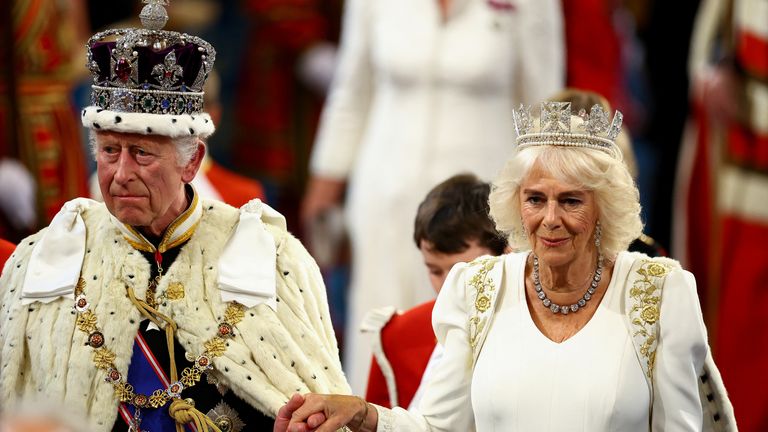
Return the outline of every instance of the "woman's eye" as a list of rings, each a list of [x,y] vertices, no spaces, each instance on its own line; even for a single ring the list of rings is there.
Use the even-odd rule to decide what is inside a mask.
[[[538,204],[542,202],[542,201],[541,197],[537,196],[529,196],[526,201],[532,204]]]
[[[581,202],[581,200],[576,198],[565,198],[563,201],[564,204],[570,206],[575,206],[580,204]]]

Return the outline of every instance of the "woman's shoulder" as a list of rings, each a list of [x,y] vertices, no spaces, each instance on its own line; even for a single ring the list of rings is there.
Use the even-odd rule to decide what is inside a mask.
[[[667,257],[652,257],[644,253],[638,252],[623,251],[618,254],[615,260],[614,269],[614,275],[627,276],[630,272],[641,275],[646,272],[650,271],[652,276],[665,276],[670,273],[684,271],[678,261]]]
[[[510,274],[517,274],[516,269],[525,264],[529,251],[515,252],[496,256],[492,255],[487,255],[481,256],[467,263],[458,263],[453,267],[451,271],[453,278],[448,279],[460,280],[471,283],[473,278],[485,279],[486,276],[490,274],[504,275],[505,279]],[[500,283],[501,278],[495,280]]]
[[[660,298],[671,299],[679,297],[691,298],[696,296],[696,284],[694,274],[684,269],[678,261],[667,257],[650,257],[644,253],[634,252],[622,252],[617,255],[615,263],[613,277],[618,278],[618,282],[622,282],[626,292],[630,297],[640,295],[654,295]]]

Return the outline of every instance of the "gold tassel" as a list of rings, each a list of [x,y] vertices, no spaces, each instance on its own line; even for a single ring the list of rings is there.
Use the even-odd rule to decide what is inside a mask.
[[[195,409],[193,405],[186,401],[181,399],[176,399],[171,404],[169,408],[169,414],[176,422],[176,428],[177,432],[183,432],[183,425],[188,423],[193,422],[198,432],[222,432],[213,421],[207,416],[201,412]]]

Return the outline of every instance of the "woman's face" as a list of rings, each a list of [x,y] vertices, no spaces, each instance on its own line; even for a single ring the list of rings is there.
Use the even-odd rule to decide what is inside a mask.
[[[573,264],[576,259],[592,259],[591,251],[595,249],[593,233],[599,215],[593,192],[579,188],[579,186],[558,180],[538,169],[534,169],[521,184],[520,199],[522,221],[527,233],[533,251],[547,266],[556,267]]]

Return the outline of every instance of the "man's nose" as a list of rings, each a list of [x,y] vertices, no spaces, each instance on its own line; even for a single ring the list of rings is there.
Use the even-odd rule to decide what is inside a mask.
[[[128,149],[122,149],[116,164],[116,169],[114,177],[115,181],[122,184],[126,183],[134,177],[135,173],[135,163]]]

